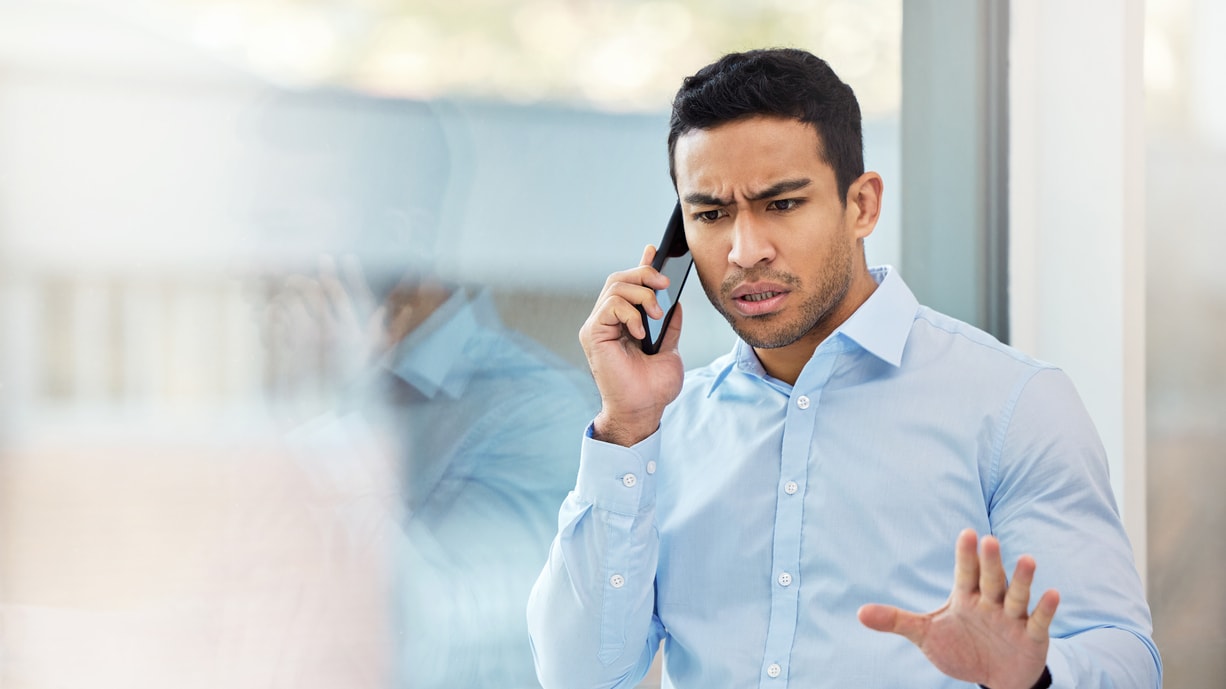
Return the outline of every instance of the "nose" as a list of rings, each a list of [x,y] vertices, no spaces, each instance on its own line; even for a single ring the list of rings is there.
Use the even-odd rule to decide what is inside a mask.
[[[743,269],[748,269],[760,263],[770,263],[775,256],[774,247],[766,231],[766,227],[750,212],[740,212],[733,222],[732,243],[728,256],[729,262]]]

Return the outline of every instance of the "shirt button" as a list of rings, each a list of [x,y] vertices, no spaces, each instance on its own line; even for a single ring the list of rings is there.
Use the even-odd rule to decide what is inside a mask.
[[[613,588],[618,589],[622,588],[625,584],[625,580],[623,576],[619,574],[613,574],[610,579],[610,584]]]
[[[654,460],[649,460],[646,466],[646,470],[649,475],[654,474],[656,470],[657,465]]]
[[[631,473],[627,473],[622,477],[622,481],[625,487],[630,488],[634,487],[637,482],[637,477]]]
[[[777,663],[773,663],[767,667],[767,672],[768,676],[772,678],[776,678],[780,676],[782,670],[781,666]]]
[[[801,395],[796,401],[798,407],[803,410],[808,409],[810,405],[810,400],[807,396]]]
[[[793,481],[788,481],[785,485],[784,489],[787,494],[791,495],[795,494],[798,490],[798,486],[797,482]]]
[[[786,572],[782,572],[779,576],[777,580],[780,585],[784,587],[789,586],[792,582],[792,575]]]

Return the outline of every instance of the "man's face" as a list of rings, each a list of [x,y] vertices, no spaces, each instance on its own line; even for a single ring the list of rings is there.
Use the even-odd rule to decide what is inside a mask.
[[[858,210],[854,204],[843,205],[833,169],[821,157],[819,136],[813,126],[791,119],[757,116],[704,130],[692,130],[678,138],[674,156],[678,192],[685,218],[686,235],[701,282],[710,300],[742,339],[755,348],[782,348],[801,340],[823,322],[839,323],[849,315],[840,309],[857,269],[863,270],[863,255],[857,241],[868,233],[855,221]]]

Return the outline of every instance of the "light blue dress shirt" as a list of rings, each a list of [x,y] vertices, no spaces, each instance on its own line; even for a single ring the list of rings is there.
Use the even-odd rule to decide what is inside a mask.
[[[1160,687],[1162,666],[1151,638],[1151,617],[1109,486],[1104,449],[1067,375],[1011,349],[971,326],[919,305],[896,271],[873,269],[879,286],[865,304],[819,346],[792,386],[769,376],[746,343],[704,368],[691,371],[655,435],[628,449],[584,438],[577,484],[561,507],[558,535],[529,601],[529,625],[539,677],[546,688],[633,687],[643,677],[661,640],[665,659],[664,686],[682,689],[967,687],[937,671],[916,647],[900,636],[871,631],[857,622],[857,608],[872,601],[924,612],[943,606],[953,585],[954,541],[964,527],[999,536],[1008,573],[1023,552],[1038,561],[1032,602],[1049,587],[1062,593],[1047,661],[1056,687]]]
[[[300,461],[320,487],[334,497],[322,523],[339,525],[339,532],[325,535],[341,559],[356,550],[373,548],[391,562],[394,578],[391,650],[394,656],[393,686],[420,689],[521,689],[537,686],[522,608],[554,533],[557,506],[574,483],[579,440],[574,431],[595,413],[598,401],[589,379],[541,347],[503,325],[487,292],[457,291],[387,356],[347,412],[328,415],[297,433]],[[389,468],[380,449],[391,446],[394,466]]]

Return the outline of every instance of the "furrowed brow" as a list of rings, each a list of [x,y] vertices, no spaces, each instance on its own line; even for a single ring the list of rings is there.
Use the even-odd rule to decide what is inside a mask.
[[[758,201],[768,199],[783,194],[801,189],[811,184],[811,180],[807,178],[785,180],[777,183],[749,197],[748,200],[753,201]]]
[[[732,204],[732,200],[720,198],[712,195],[699,192],[694,192],[686,195],[684,199],[688,204],[706,206],[727,206]]]
[[[768,199],[783,194],[801,189],[810,185],[811,181],[808,177],[799,179],[785,180],[776,183],[767,188],[748,197],[748,201],[758,201]],[[726,206],[733,205],[734,201],[729,199],[720,198],[710,194],[699,192],[691,192],[684,197],[684,201],[692,205],[711,206]]]

